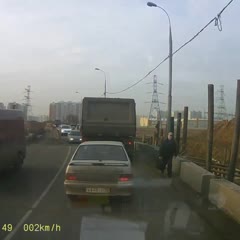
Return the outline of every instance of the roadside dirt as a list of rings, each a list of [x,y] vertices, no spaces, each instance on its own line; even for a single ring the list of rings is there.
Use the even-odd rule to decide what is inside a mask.
[[[231,154],[231,149],[234,130],[235,121],[234,119],[230,121],[222,121],[215,124],[214,129],[213,157],[216,160],[223,164],[228,165]],[[208,142],[207,133],[207,129],[199,129],[188,129],[188,135],[186,153],[190,156],[198,158],[206,159],[207,157]],[[143,141],[143,135],[145,135],[144,142],[148,142],[151,136],[153,136],[156,130],[154,127],[150,128],[141,128],[137,128],[137,137],[138,141]],[[240,145],[239,147],[239,156],[237,166],[237,168],[240,168]],[[182,128],[181,130],[181,136],[182,134]]]
[[[228,164],[230,158],[231,152],[231,148],[234,130],[235,121],[234,119],[230,121],[224,121],[217,123],[214,127],[214,133],[213,154],[213,158],[224,164]],[[205,159],[207,156],[207,151],[208,147],[207,142],[207,130],[201,130],[195,129],[197,130],[189,130],[188,133],[187,146],[186,153],[191,156]],[[240,159],[239,157],[238,160],[238,169],[240,166]],[[239,147],[239,151],[240,153],[240,148]],[[240,158],[240,154],[239,155]]]

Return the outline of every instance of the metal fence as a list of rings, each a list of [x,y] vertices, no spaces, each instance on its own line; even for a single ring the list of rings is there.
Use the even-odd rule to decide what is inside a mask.
[[[226,178],[227,177],[228,169],[228,165],[222,164],[217,161],[218,160],[213,160],[212,163],[211,172],[214,173],[215,176]],[[198,165],[204,168],[206,168],[206,160],[204,159],[194,157],[192,156],[185,155],[181,156],[184,157],[188,159]],[[240,186],[240,169],[236,169],[235,172],[235,183],[239,184]]]

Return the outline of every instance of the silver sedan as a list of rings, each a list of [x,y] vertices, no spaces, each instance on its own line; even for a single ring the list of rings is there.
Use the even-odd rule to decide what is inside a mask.
[[[81,143],[82,139],[82,137],[80,135],[80,131],[78,130],[72,130],[68,135],[68,142],[71,143]]]
[[[129,198],[132,194],[133,188],[132,169],[130,160],[125,150],[124,146],[121,142],[107,141],[91,141],[80,144],[72,157],[66,169],[64,185],[67,196],[71,199],[77,196],[125,196]]]

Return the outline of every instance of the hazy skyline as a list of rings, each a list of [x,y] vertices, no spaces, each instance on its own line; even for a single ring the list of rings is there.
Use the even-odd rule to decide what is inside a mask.
[[[0,0],[0,14],[1,18],[0,27],[1,34],[0,45],[1,50],[0,61],[1,94],[0,101],[6,104],[14,101],[22,103],[26,86],[31,85],[32,91],[31,95],[34,114],[48,114],[50,102],[67,101],[80,101],[83,96],[102,96],[104,89],[104,77],[102,73],[93,69],[97,66],[107,72],[107,92],[113,92],[122,90],[140,79],[168,55],[168,24],[166,16],[160,9],[147,7],[147,1],[141,0],[93,0],[89,2],[80,0],[51,0],[47,1],[33,0]],[[237,64],[240,62],[239,45],[240,34],[237,25],[238,14],[240,9],[239,1],[234,1],[222,16],[223,31],[219,32],[213,23],[196,39],[173,57],[173,110],[182,109],[188,105],[190,110],[200,110],[207,109],[207,84],[214,83],[216,92],[220,85],[224,85],[226,97],[225,101],[228,112],[234,112],[237,80],[240,78]],[[168,11],[172,21],[173,41],[173,48],[176,49],[196,33],[226,5],[229,0],[205,0],[199,1],[189,0],[157,0],[156,3]],[[148,115],[150,106],[144,102],[151,102],[151,85],[145,83],[151,82],[154,74],[158,76],[158,81],[164,84],[159,91],[164,93],[159,100],[167,104],[168,86],[168,62],[166,62],[144,81],[132,89],[121,94],[106,96],[132,98],[136,100],[138,114]],[[161,109],[165,110],[167,105],[160,105]]]

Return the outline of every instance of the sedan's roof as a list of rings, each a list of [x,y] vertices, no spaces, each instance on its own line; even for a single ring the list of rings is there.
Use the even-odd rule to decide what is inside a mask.
[[[119,146],[123,146],[122,142],[114,141],[87,141],[81,144],[82,145],[112,145]]]

